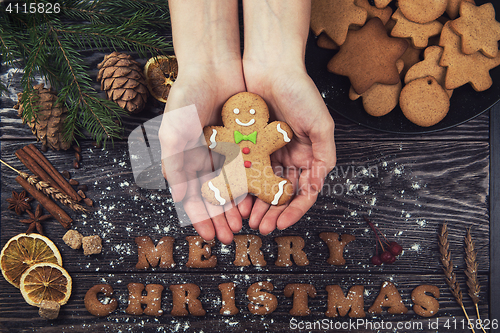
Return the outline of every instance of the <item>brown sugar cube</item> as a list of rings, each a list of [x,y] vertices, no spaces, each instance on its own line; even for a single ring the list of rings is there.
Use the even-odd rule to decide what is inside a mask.
[[[94,236],[87,236],[82,238],[82,246],[84,251],[84,255],[87,255],[98,254],[101,252],[102,248],[102,241],[101,237],[97,235],[92,235]]]
[[[43,300],[41,303],[39,310],[39,314],[42,318],[49,319],[55,319],[57,318],[59,313],[60,307],[59,303],[55,301]]]
[[[82,245],[82,240],[83,236],[77,231],[75,230],[68,230],[65,234],[62,239],[67,245],[73,249],[79,249]]]

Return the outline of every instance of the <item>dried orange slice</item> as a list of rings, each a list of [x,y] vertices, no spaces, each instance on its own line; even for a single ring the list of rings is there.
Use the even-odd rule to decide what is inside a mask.
[[[15,287],[19,288],[21,276],[29,267],[37,263],[46,262],[62,265],[62,258],[56,246],[51,240],[44,236],[34,233],[27,234],[21,233],[11,238],[4,246],[0,254],[0,268],[5,279]]]
[[[144,74],[146,78],[146,83],[151,95],[161,102],[166,103],[170,90],[177,77],[178,69],[177,61],[175,56],[157,56],[148,60],[144,68]]]
[[[28,268],[22,275],[20,281],[20,290],[26,302],[33,306],[40,306],[43,300],[50,301],[54,301],[62,305],[66,304],[71,294],[72,288],[72,279],[66,270],[57,264],[51,263],[37,263]]]

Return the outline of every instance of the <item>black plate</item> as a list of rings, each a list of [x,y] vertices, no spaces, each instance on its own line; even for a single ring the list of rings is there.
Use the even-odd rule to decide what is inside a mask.
[[[432,132],[449,128],[463,123],[479,115],[493,106],[500,98],[500,66],[491,70],[490,74],[493,80],[493,84],[487,91],[476,92],[469,83],[454,90],[450,103],[450,109],[446,117],[436,125],[426,128],[415,125],[405,118],[399,106],[385,116],[379,117],[371,116],[364,111],[361,100],[351,101],[348,96],[350,85],[349,78],[328,72],[327,63],[336,52],[319,48],[316,44],[316,37],[311,34],[308,41],[305,60],[308,73],[314,81],[331,113],[335,112],[356,123],[380,131],[395,133],[406,133],[415,134]],[[476,5],[481,5],[489,1],[476,0]],[[494,4],[495,8],[499,6]]]

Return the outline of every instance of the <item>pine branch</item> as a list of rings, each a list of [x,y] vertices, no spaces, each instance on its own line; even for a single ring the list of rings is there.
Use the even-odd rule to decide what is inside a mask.
[[[125,0],[121,1],[97,0],[60,0],[61,10],[58,14],[0,12],[0,49],[3,59],[13,66],[24,68],[24,73],[21,80],[23,95],[19,102],[23,104],[23,119],[28,123],[38,111],[32,88],[35,74],[40,74],[58,93],[58,102],[66,105],[68,111],[63,134],[65,139],[72,141],[75,136],[83,136],[86,131],[98,142],[119,138],[122,131],[120,117],[127,113],[116,104],[99,97],[88,74],[90,69],[82,62],[80,50],[122,51],[127,50],[138,53],[142,57],[149,57],[161,54],[171,49],[171,45],[160,34],[160,30],[169,29],[168,1],[160,0]],[[37,0],[38,4],[52,4],[51,0]],[[5,7],[5,3],[0,3],[0,7]],[[19,1],[20,6],[27,2]]]

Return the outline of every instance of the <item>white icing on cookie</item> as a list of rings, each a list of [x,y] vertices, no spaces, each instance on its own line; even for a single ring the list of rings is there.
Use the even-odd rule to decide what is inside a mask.
[[[214,192],[215,198],[221,205],[224,205],[226,203],[225,199],[221,197],[220,192],[220,190],[215,187],[212,182],[213,181],[209,181],[208,184],[209,188]]]
[[[270,203],[273,205],[277,205],[280,199],[283,194],[284,184],[288,183],[287,182],[285,179],[278,184],[279,188],[278,192],[276,193],[272,202]],[[279,124],[278,125],[279,127]]]
[[[290,142],[291,140],[288,136],[287,132],[285,131],[281,128],[280,123],[278,123],[277,126],[277,131],[283,135],[284,137],[284,141],[286,142]]]
[[[209,146],[210,150],[211,149],[215,148],[217,144],[215,140],[215,138],[217,134],[217,133],[216,129],[213,129],[213,132],[211,136],[210,135],[210,140],[211,144]]]
[[[236,108],[234,109],[233,110],[234,114],[239,114],[240,112],[241,111],[237,108]]]
[[[243,126],[250,126],[254,124],[255,123],[255,119],[251,119],[249,122],[245,123],[242,122],[238,119],[235,120],[238,125]]]
[[[256,112],[254,109],[251,109],[249,110],[250,114],[254,115]]]

